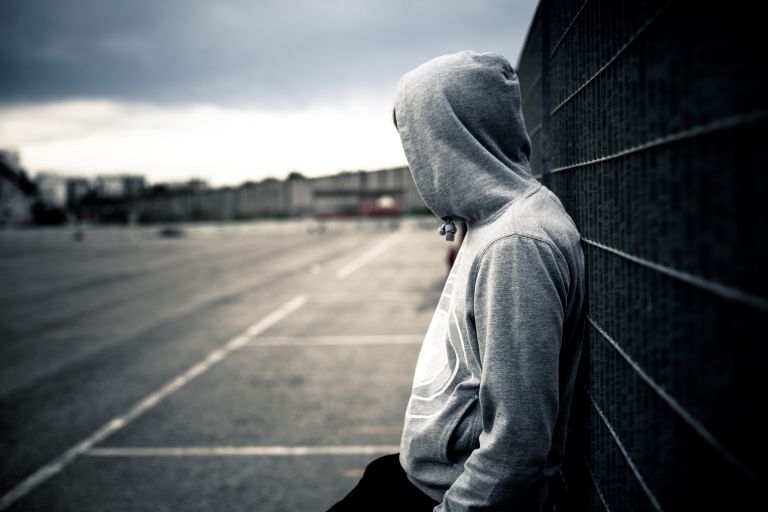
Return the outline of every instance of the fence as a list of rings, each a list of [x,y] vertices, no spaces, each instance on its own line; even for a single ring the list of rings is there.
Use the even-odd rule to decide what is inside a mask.
[[[524,113],[533,148],[531,163],[538,178],[558,195],[581,231],[588,276],[588,333],[567,444],[567,455],[556,491],[557,510],[746,510],[761,502],[766,438],[758,410],[765,402],[764,372],[768,339],[768,274],[765,267],[768,194],[763,136],[767,121],[765,56],[760,16],[746,4],[699,2],[541,0],[517,67],[523,95]]]

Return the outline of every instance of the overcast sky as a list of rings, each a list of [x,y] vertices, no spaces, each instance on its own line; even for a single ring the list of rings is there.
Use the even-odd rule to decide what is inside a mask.
[[[382,168],[406,163],[390,118],[395,85],[402,74],[434,56],[466,49],[500,52],[515,65],[537,2],[533,0],[441,0],[281,1],[243,0],[1,0],[0,5],[0,146],[20,149],[24,165],[31,171],[51,170],[89,175],[111,172],[144,173],[152,182],[202,177],[219,186],[272,176],[282,178],[292,169],[314,176],[342,170]]]

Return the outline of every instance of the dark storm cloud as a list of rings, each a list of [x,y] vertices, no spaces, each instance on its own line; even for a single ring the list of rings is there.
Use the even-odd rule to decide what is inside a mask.
[[[416,0],[349,1],[141,0],[1,0],[0,5],[0,103],[33,102],[74,98],[102,98],[132,101],[167,102],[207,101],[258,104],[296,104],[358,92],[391,90],[402,73],[425,60],[439,54],[466,49],[503,52],[514,63],[533,14],[535,0],[420,1]]]

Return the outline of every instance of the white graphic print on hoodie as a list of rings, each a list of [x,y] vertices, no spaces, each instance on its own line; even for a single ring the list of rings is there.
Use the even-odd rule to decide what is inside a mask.
[[[558,473],[565,447],[566,430],[584,330],[584,262],[579,232],[556,195],[530,175],[530,141],[523,122],[519,84],[515,72],[504,57],[488,53],[462,52],[433,59],[400,78],[395,103],[397,127],[417,189],[432,212],[451,226],[451,220],[467,221],[468,231],[450,273],[425,338],[417,363],[400,446],[400,462],[412,483],[440,503],[435,512],[490,510],[538,510],[547,495],[548,480]]]

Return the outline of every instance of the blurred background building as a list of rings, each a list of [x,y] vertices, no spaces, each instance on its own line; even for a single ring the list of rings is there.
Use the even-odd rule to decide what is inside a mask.
[[[194,179],[178,182],[147,184],[143,176],[126,174],[100,175],[93,179],[47,172],[38,173],[32,183],[20,166],[18,154],[4,150],[1,154],[5,224],[24,225],[65,223],[69,220],[87,220],[92,222],[123,223],[129,219],[141,223],[206,220],[219,221],[298,217],[337,218],[396,216],[407,214],[430,214],[417,191],[408,167],[367,171],[349,171],[308,179],[296,171],[283,180],[268,178],[258,182],[247,182],[237,187],[210,187],[204,179]],[[48,215],[34,215],[35,208],[47,210]]]

